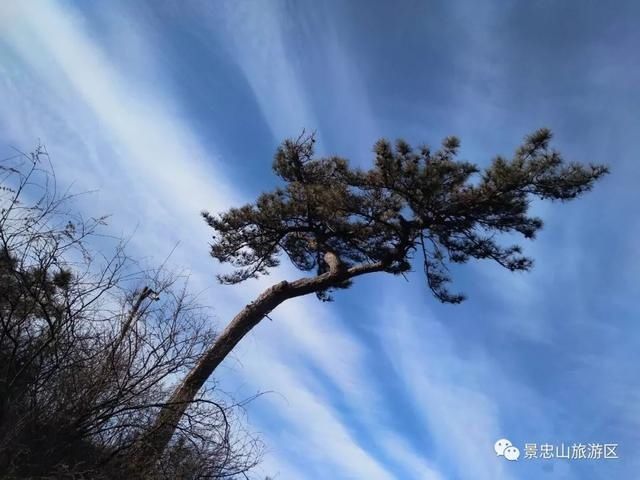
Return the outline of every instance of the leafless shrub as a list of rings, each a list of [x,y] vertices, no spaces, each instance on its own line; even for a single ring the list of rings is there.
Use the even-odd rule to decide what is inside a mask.
[[[0,162],[0,475],[6,478],[136,478],[136,466],[125,461],[149,431],[157,413],[167,402],[176,382],[191,369],[214,338],[209,313],[188,293],[186,276],[169,272],[166,268],[144,269],[125,254],[125,245],[103,234],[106,217],[84,219],[73,206],[80,200],[67,191],[59,192],[46,150],[39,146],[32,155],[19,154]],[[238,417],[239,405],[217,394],[213,385],[191,402],[170,446],[151,471],[151,478],[244,478],[260,457],[261,444],[243,429]]]

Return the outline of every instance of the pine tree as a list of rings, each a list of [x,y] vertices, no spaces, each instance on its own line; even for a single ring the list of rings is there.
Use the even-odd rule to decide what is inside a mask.
[[[219,262],[235,267],[232,272],[218,277],[223,284],[236,284],[267,274],[285,258],[302,272],[314,272],[295,280],[276,283],[238,313],[176,390],[170,403],[176,407],[163,409],[155,424],[155,436],[149,458],[161,452],[170,439],[186,405],[240,340],[278,305],[292,298],[312,294],[323,300],[331,300],[333,291],[348,288],[356,277],[371,273],[404,274],[420,261],[428,287],[441,302],[460,303],[464,296],[449,289],[448,263],[465,263],[474,259],[489,259],[512,271],[526,271],[532,267],[532,260],[523,254],[521,245],[502,245],[499,234],[516,233],[531,240],[542,227],[542,220],[528,213],[533,198],[568,201],[591,189],[595,182],[608,172],[606,166],[565,163],[560,153],[550,147],[551,132],[542,128],[527,137],[510,160],[499,156],[485,169],[456,158],[460,143],[456,137],[447,137],[436,152],[424,147],[417,149],[400,140],[393,145],[383,139],[375,144],[375,164],[368,171],[352,167],[341,157],[314,158],[314,136],[304,136],[284,142],[276,152],[273,169],[283,182],[282,186],[259,196],[255,202],[217,215],[203,212],[204,219],[215,232],[210,253]]]

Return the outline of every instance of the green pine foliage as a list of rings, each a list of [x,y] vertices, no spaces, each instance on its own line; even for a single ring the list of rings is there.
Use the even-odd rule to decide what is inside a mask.
[[[485,169],[456,158],[460,145],[457,137],[447,137],[436,152],[424,147],[415,149],[401,139],[393,145],[384,139],[376,142],[374,164],[368,171],[352,167],[341,157],[314,158],[314,136],[304,136],[283,142],[275,156],[272,170],[284,181],[282,186],[262,195],[253,203],[215,215],[203,211],[203,218],[215,231],[210,253],[216,260],[234,266],[233,272],[218,277],[224,283],[233,284],[268,273],[284,257],[301,271],[327,272],[324,254],[331,251],[346,266],[381,263],[384,273],[401,274],[410,270],[416,259],[422,264],[429,289],[442,302],[459,303],[465,296],[449,291],[448,263],[465,263],[473,259],[489,259],[512,271],[529,270],[533,261],[524,255],[520,245],[501,245],[498,233],[516,233],[531,240],[542,227],[542,220],[528,214],[532,198],[568,201],[587,191],[609,170],[604,166],[566,163],[558,151],[550,148],[551,131],[540,129],[527,137],[510,160],[499,156]],[[317,293],[322,300],[330,299],[327,290],[349,287],[350,279],[343,279],[328,289]]]

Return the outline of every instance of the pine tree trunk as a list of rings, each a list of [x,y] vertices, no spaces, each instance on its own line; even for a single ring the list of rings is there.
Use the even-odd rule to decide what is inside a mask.
[[[299,279],[293,282],[283,281],[269,288],[237,314],[215,341],[202,358],[177,388],[169,400],[167,406],[163,407],[144,441],[144,445],[137,449],[136,457],[132,460],[145,471],[151,467],[162,453],[171,439],[182,416],[199,391],[218,366],[247,333],[251,331],[261,320],[280,304],[289,299],[320,291],[345,280],[363,274],[383,270],[382,263],[360,265],[346,269],[341,268],[339,260],[332,254],[326,254],[325,259],[331,270],[316,277]]]

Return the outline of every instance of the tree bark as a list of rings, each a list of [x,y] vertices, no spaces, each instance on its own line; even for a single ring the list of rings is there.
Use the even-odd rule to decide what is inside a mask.
[[[344,268],[336,254],[326,253],[325,260],[330,270],[313,278],[304,278],[291,282],[283,281],[276,284],[266,290],[237,314],[218,337],[197,364],[184,379],[171,396],[167,404],[160,412],[138,452],[136,461],[143,469],[152,466],[165,449],[176,429],[177,425],[190,403],[194,401],[197,393],[219,365],[246,334],[250,332],[263,318],[284,301],[326,289],[343,281],[364,274],[384,270],[385,266],[382,262],[356,265],[350,268]]]

